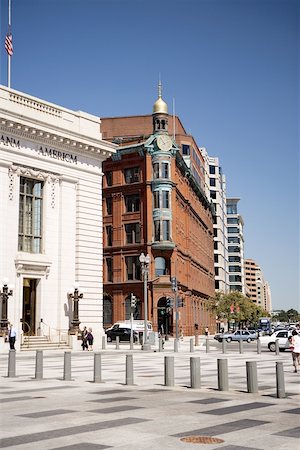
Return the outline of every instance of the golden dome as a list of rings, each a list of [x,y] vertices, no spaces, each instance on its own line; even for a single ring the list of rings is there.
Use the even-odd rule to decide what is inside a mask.
[[[153,107],[153,114],[161,113],[166,114],[168,114],[168,107],[166,103],[162,98],[161,90],[162,90],[161,86],[161,82],[159,80],[158,91],[158,98],[154,104]]]

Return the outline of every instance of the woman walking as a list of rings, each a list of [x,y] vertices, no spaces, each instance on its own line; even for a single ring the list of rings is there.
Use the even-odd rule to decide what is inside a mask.
[[[86,337],[88,344],[88,351],[92,351],[93,349],[93,344],[94,338],[92,332],[92,328],[88,328],[88,331]]]

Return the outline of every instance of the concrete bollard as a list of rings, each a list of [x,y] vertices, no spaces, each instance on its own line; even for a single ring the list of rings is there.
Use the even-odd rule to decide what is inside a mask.
[[[162,352],[163,350],[163,338],[161,337],[159,337],[159,352]]]
[[[279,349],[279,339],[276,339],[275,342],[275,354],[278,356],[280,352]]]
[[[229,389],[228,376],[228,360],[226,359],[219,359],[217,360],[218,378],[218,390],[221,391],[228,391]]]
[[[178,339],[175,338],[174,341],[174,352],[178,352],[179,344]]]
[[[64,369],[63,380],[67,381],[71,381],[71,353],[70,351],[66,351],[65,353],[64,351]]]
[[[191,388],[198,389],[200,389],[201,385],[201,381],[200,364],[200,358],[198,357],[191,357],[190,360],[190,374]]]
[[[130,337],[130,350],[133,350],[134,348],[134,338],[132,334]]]
[[[128,385],[133,385],[134,383],[133,364],[133,355],[131,354],[127,354],[126,357],[126,379],[125,384]]]
[[[247,389],[248,393],[257,393],[258,391],[257,371],[257,363],[254,361],[247,361],[246,363],[247,383]]]
[[[8,365],[8,377],[15,377],[16,375],[16,351],[12,349],[9,350]]]
[[[164,385],[167,386],[174,386],[174,357],[172,356],[165,356],[164,359]]]
[[[107,345],[105,344],[107,344],[107,340],[106,335],[104,336],[102,336],[102,349],[105,350]]]
[[[102,381],[102,372],[101,357],[101,353],[99,352],[95,352],[94,355],[94,383],[101,383]]]
[[[222,353],[225,354],[227,350],[227,343],[225,339],[222,339]]]
[[[36,357],[35,374],[35,379],[43,379],[43,351],[41,350],[36,350]]]
[[[243,352],[243,341],[241,338],[239,341],[239,353],[242,354]]]
[[[192,337],[190,340],[190,352],[194,352],[194,340]]]
[[[276,382],[277,398],[286,398],[285,387],[284,372],[283,367],[283,363],[281,362],[276,362]]]
[[[116,347],[115,345],[116,350],[119,350],[119,342],[120,344],[119,336],[116,336]]]
[[[206,353],[209,353],[210,345],[209,338],[206,338]]]
[[[261,354],[261,342],[259,338],[257,340],[257,354]]]

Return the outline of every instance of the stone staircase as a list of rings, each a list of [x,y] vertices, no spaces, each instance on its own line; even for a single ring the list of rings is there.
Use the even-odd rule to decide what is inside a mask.
[[[24,336],[23,341],[21,345],[21,351],[46,350],[71,349],[67,341],[56,342],[50,341],[48,337],[46,336]]]

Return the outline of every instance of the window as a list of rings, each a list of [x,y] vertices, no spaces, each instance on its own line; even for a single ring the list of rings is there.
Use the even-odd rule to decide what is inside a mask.
[[[216,191],[212,191],[211,189],[210,194],[211,199],[216,199]]]
[[[155,260],[155,276],[157,276],[166,275],[168,271],[166,268],[166,261],[164,257],[156,257]]]
[[[138,223],[134,223],[130,224],[126,224],[125,226],[126,240],[126,244],[140,243],[140,224]]]
[[[132,194],[134,195],[129,195],[125,196],[125,202],[126,212],[136,212],[140,211],[140,196],[137,194]]]
[[[169,191],[162,191],[162,208],[166,208],[165,209],[169,208]]]
[[[182,154],[185,155],[190,155],[190,145],[184,144],[182,144]]]
[[[216,167],[212,165],[209,165],[209,173],[211,174],[215,174],[216,172]]]
[[[140,266],[139,257],[137,256],[129,256],[125,258],[127,281],[134,280],[140,280],[141,278],[141,270]]]
[[[109,282],[113,282],[113,259],[111,258],[106,258],[106,262],[107,276],[107,281]]]
[[[162,170],[162,172],[161,177],[165,179],[168,179],[169,177],[169,163],[167,163],[163,162],[161,166]]]
[[[227,214],[237,214],[237,205],[235,204],[228,204],[227,207]]]
[[[219,274],[219,267],[215,267],[215,275],[218,276]]]
[[[229,256],[229,262],[240,262],[241,260],[242,259],[238,256]]]
[[[239,221],[238,217],[233,217],[235,218],[227,218],[227,223],[230,224],[238,224],[239,222]]]
[[[158,179],[159,177],[159,162],[158,164],[157,162],[153,164],[153,179]]]
[[[238,237],[232,236],[228,238],[228,243],[238,243],[239,245],[240,241],[240,238]]]
[[[33,253],[41,253],[42,249],[42,208],[43,186],[43,182],[37,180],[21,177],[20,180],[19,214],[18,251]]]
[[[106,182],[107,186],[112,186],[113,182],[112,171],[108,171],[105,176],[106,178]]]
[[[241,276],[239,275],[229,275],[229,282],[241,282]]]
[[[168,220],[164,220],[162,221],[163,235],[163,240],[165,241],[169,241],[170,239],[170,221]]]
[[[213,229],[214,237],[217,237],[218,235],[218,229],[216,228]]]
[[[229,272],[236,272],[240,273],[241,271],[241,270],[240,266],[229,266]]]
[[[220,284],[219,280],[215,280],[215,289],[218,290],[219,288],[219,284]]]
[[[240,248],[237,246],[230,246],[229,245],[228,250],[229,253],[240,252]]]
[[[237,227],[228,227],[227,229],[228,233],[239,233],[239,228]]]
[[[103,326],[106,327],[112,324],[113,318],[113,305],[112,300],[109,296],[105,295],[104,294],[103,303]]]
[[[156,209],[160,208],[160,193],[159,191],[155,191],[153,194],[153,196],[154,208]]]
[[[111,226],[106,226],[106,234],[107,246],[112,246],[113,238],[113,227]]]
[[[106,198],[106,210],[108,215],[111,215],[112,213],[112,199],[113,198],[110,197]]]
[[[217,263],[218,263],[218,256],[216,253],[214,256],[214,262]]]
[[[160,222],[159,220],[155,220],[154,223],[154,241],[160,241]]]
[[[135,167],[133,168],[129,168],[124,170],[125,183],[128,184],[137,183],[135,182],[140,182],[140,169],[139,167]]]
[[[218,241],[214,241],[214,250],[218,250]]]
[[[214,178],[210,178],[210,186],[216,186],[216,179]]]

